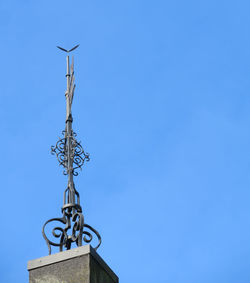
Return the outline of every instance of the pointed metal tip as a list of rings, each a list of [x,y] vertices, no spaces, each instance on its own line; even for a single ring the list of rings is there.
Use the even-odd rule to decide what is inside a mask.
[[[73,48],[68,51],[69,52],[73,51],[74,50],[79,47],[80,44],[77,45],[73,47]]]
[[[68,53],[74,50],[79,47],[80,44],[77,45],[72,48],[73,49],[67,50],[59,46],[56,46],[57,48],[63,51]]]
[[[59,46],[56,46],[57,48],[63,51],[68,53],[69,51]]]

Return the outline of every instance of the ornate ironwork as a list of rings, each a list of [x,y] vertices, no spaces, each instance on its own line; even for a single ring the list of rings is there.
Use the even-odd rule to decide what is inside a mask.
[[[85,161],[90,161],[89,154],[85,152],[80,141],[79,143],[76,139],[77,134],[76,133],[72,131],[70,135],[71,139],[71,147],[72,149],[70,158],[72,159],[74,165],[72,169],[73,171],[73,175],[76,176],[78,175],[77,169],[81,170],[83,165]],[[59,139],[55,146],[51,146],[51,153],[56,155],[56,156],[60,166],[61,165],[65,168],[63,172],[64,175],[68,175],[68,156],[67,152],[68,152],[67,140],[66,136],[67,136],[63,130],[62,135],[64,135],[64,138],[59,138]]]
[[[85,223],[80,202],[80,198],[79,194],[75,188],[73,177],[78,175],[77,169],[81,170],[86,160],[89,161],[89,154],[85,152],[80,142],[77,141],[76,134],[72,129],[73,120],[71,110],[75,88],[74,79],[75,81],[74,72],[74,61],[72,56],[72,61],[71,68],[69,68],[69,56],[67,56],[67,89],[65,94],[66,98],[66,125],[65,129],[62,133],[63,137],[58,140],[55,146],[51,146],[51,153],[56,155],[58,161],[64,168],[63,174],[68,176],[68,184],[66,189],[64,192],[64,197],[62,211],[62,218],[53,218],[46,221],[42,229],[42,233],[49,250],[49,254],[51,254],[51,246],[59,247],[60,252],[64,249],[71,249],[72,243],[76,243],[77,246],[82,246],[83,242],[90,243],[95,235],[98,241],[98,243],[95,248],[97,250],[101,243],[101,237],[97,231],[89,225]],[[58,222],[63,225],[53,227],[51,233],[55,240],[48,239],[46,232],[46,228],[50,223],[54,224],[54,222]],[[59,47],[58,48],[68,53],[80,46],[78,45],[69,50]]]

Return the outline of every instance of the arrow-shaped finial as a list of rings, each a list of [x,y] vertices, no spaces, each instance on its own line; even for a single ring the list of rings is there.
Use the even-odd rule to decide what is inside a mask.
[[[63,51],[69,53],[74,50],[78,47],[79,47],[80,44],[77,45],[72,48],[73,49],[67,50],[59,46],[56,47]]]

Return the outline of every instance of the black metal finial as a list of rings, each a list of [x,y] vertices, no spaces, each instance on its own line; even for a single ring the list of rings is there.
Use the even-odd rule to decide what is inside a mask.
[[[62,218],[52,218],[45,223],[42,229],[43,236],[48,246],[49,254],[51,254],[51,246],[58,246],[60,251],[64,249],[70,249],[72,243],[76,243],[77,246],[82,246],[82,242],[91,243],[93,236],[91,232],[95,234],[99,242],[95,249],[99,247],[101,243],[101,238],[98,232],[88,224],[84,223],[84,217],[82,213],[82,209],[80,203],[80,198],[79,194],[75,188],[73,177],[78,175],[77,169],[81,169],[85,162],[85,161],[89,161],[89,154],[84,151],[81,143],[76,140],[76,134],[72,129],[72,125],[73,121],[71,109],[72,105],[75,87],[74,66],[74,59],[72,56],[72,63],[70,69],[69,56],[67,56],[67,72],[66,76],[67,80],[67,89],[65,93],[66,99],[66,124],[65,129],[62,133],[63,137],[59,139],[55,146],[51,146],[51,152],[56,155],[60,165],[64,166],[64,174],[68,176],[68,182],[67,187],[64,193],[62,212]],[[54,221],[64,224],[64,228],[57,226],[52,229],[52,236],[60,240],[57,242],[52,241],[46,236],[45,229],[46,225]],[[57,46],[60,49],[68,53],[76,49],[79,45],[74,46],[71,50],[67,50],[61,47]]]
[[[79,47],[80,44],[77,45],[72,48],[73,49],[67,50],[59,46],[56,47],[59,48],[59,49],[68,53],[69,53],[74,50],[78,47]]]

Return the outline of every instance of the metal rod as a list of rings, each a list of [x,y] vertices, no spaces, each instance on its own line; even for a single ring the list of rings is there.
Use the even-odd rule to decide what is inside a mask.
[[[51,253],[51,246],[58,246],[60,251],[63,251],[63,246],[67,249],[71,249],[71,244],[75,242],[77,246],[81,246],[83,241],[90,243],[93,239],[91,232],[96,235],[97,239],[99,242],[96,249],[101,245],[101,238],[98,232],[88,224],[84,223],[84,218],[82,213],[82,209],[80,205],[80,197],[78,192],[76,191],[73,178],[78,175],[76,170],[81,168],[85,161],[89,161],[89,154],[85,153],[80,143],[75,139],[76,135],[73,131],[72,126],[73,121],[71,109],[75,86],[74,83],[74,69],[73,62],[70,70],[70,59],[68,54],[66,58],[67,71],[66,75],[67,83],[67,88],[65,93],[66,101],[66,122],[65,131],[63,131],[64,137],[59,140],[56,145],[51,147],[51,152],[56,155],[60,165],[62,165],[65,169],[64,174],[68,176],[68,184],[66,190],[64,191],[62,213],[63,214],[61,218],[53,218],[47,221],[44,225],[42,231],[43,236],[48,246],[49,254]],[[46,234],[45,230],[48,223],[54,222],[55,221],[65,225],[65,228],[55,227],[52,231],[52,235],[56,238],[61,238],[59,243],[49,240]],[[59,47],[58,48],[68,53],[76,49],[80,45],[78,45],[69,50]],[[90,230],[90,232],[84,230],[86,229]]]

